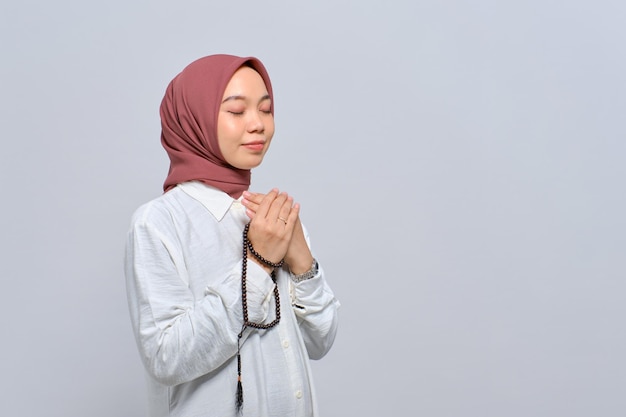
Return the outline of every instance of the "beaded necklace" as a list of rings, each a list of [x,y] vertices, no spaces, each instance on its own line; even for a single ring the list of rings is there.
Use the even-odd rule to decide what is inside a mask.
[[[268,329],[273,327],[279,323],[280,319],[280,300],[278,286],[276,280],[276,269],[283,266],[284,260],[274,263],[266,259],[256,252],[248,238],[248,234],[250,223],[247,223],[243,231],[243,253],[241,286],[242,292],[243,326],[238,336],[237,345],[237,370],[238,374],[236,398],[236,408],[238,413],[241,412],[243,404],[243,393],[241,373],[241,356],[240,352],[241,342],[245,329],[248,327],[259,329]],[[248,317],[247,294],[246,280],[247,270],[247,253],[248,251],[257,259],[264,264],[273,268],[270,275],[274,284],[275,314],[275,319],[271,322],[266,324],[253,322],[249,321]]]

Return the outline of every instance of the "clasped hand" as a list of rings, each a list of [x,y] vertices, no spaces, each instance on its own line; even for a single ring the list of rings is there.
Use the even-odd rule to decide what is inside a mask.
[[[305,239],[299,217],[300,205],[294,202],[292,197],[287,194],[276,189],[272,189],[268,194],[244,192],[242,203],[246,209],[246,213],[251,220],[248,237],[256,252],[271,261],[277,263],[283,259],[294,274],[299,274],[307,271],[311,266],[313,259]],[[269,267],[259,263],[253,256],[252,258],[269,272]]]

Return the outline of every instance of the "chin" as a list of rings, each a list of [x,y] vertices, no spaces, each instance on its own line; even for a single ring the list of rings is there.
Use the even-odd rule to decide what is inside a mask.
[[[246,170],[250,170],[257,167],[261,165],[263,159],[261,156],[260,158],[256,160],[244,161],[238,164],[233,164],[234,167],[239,169]]]

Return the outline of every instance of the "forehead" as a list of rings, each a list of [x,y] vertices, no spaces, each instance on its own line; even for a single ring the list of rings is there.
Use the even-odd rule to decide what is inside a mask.
[[[247,66],[242,66],[233,75],[227,85],[224,93],[224,97],[235,95],[249,96],[256,95],[267,95],[268,91],[261,75],[255,70]]]

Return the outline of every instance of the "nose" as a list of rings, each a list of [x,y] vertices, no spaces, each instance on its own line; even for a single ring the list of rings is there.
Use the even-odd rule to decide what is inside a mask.
[[[263,133],[265,129],[265,125],[261,115],[259,111],[249,111],[248,130],[251,133]]]

